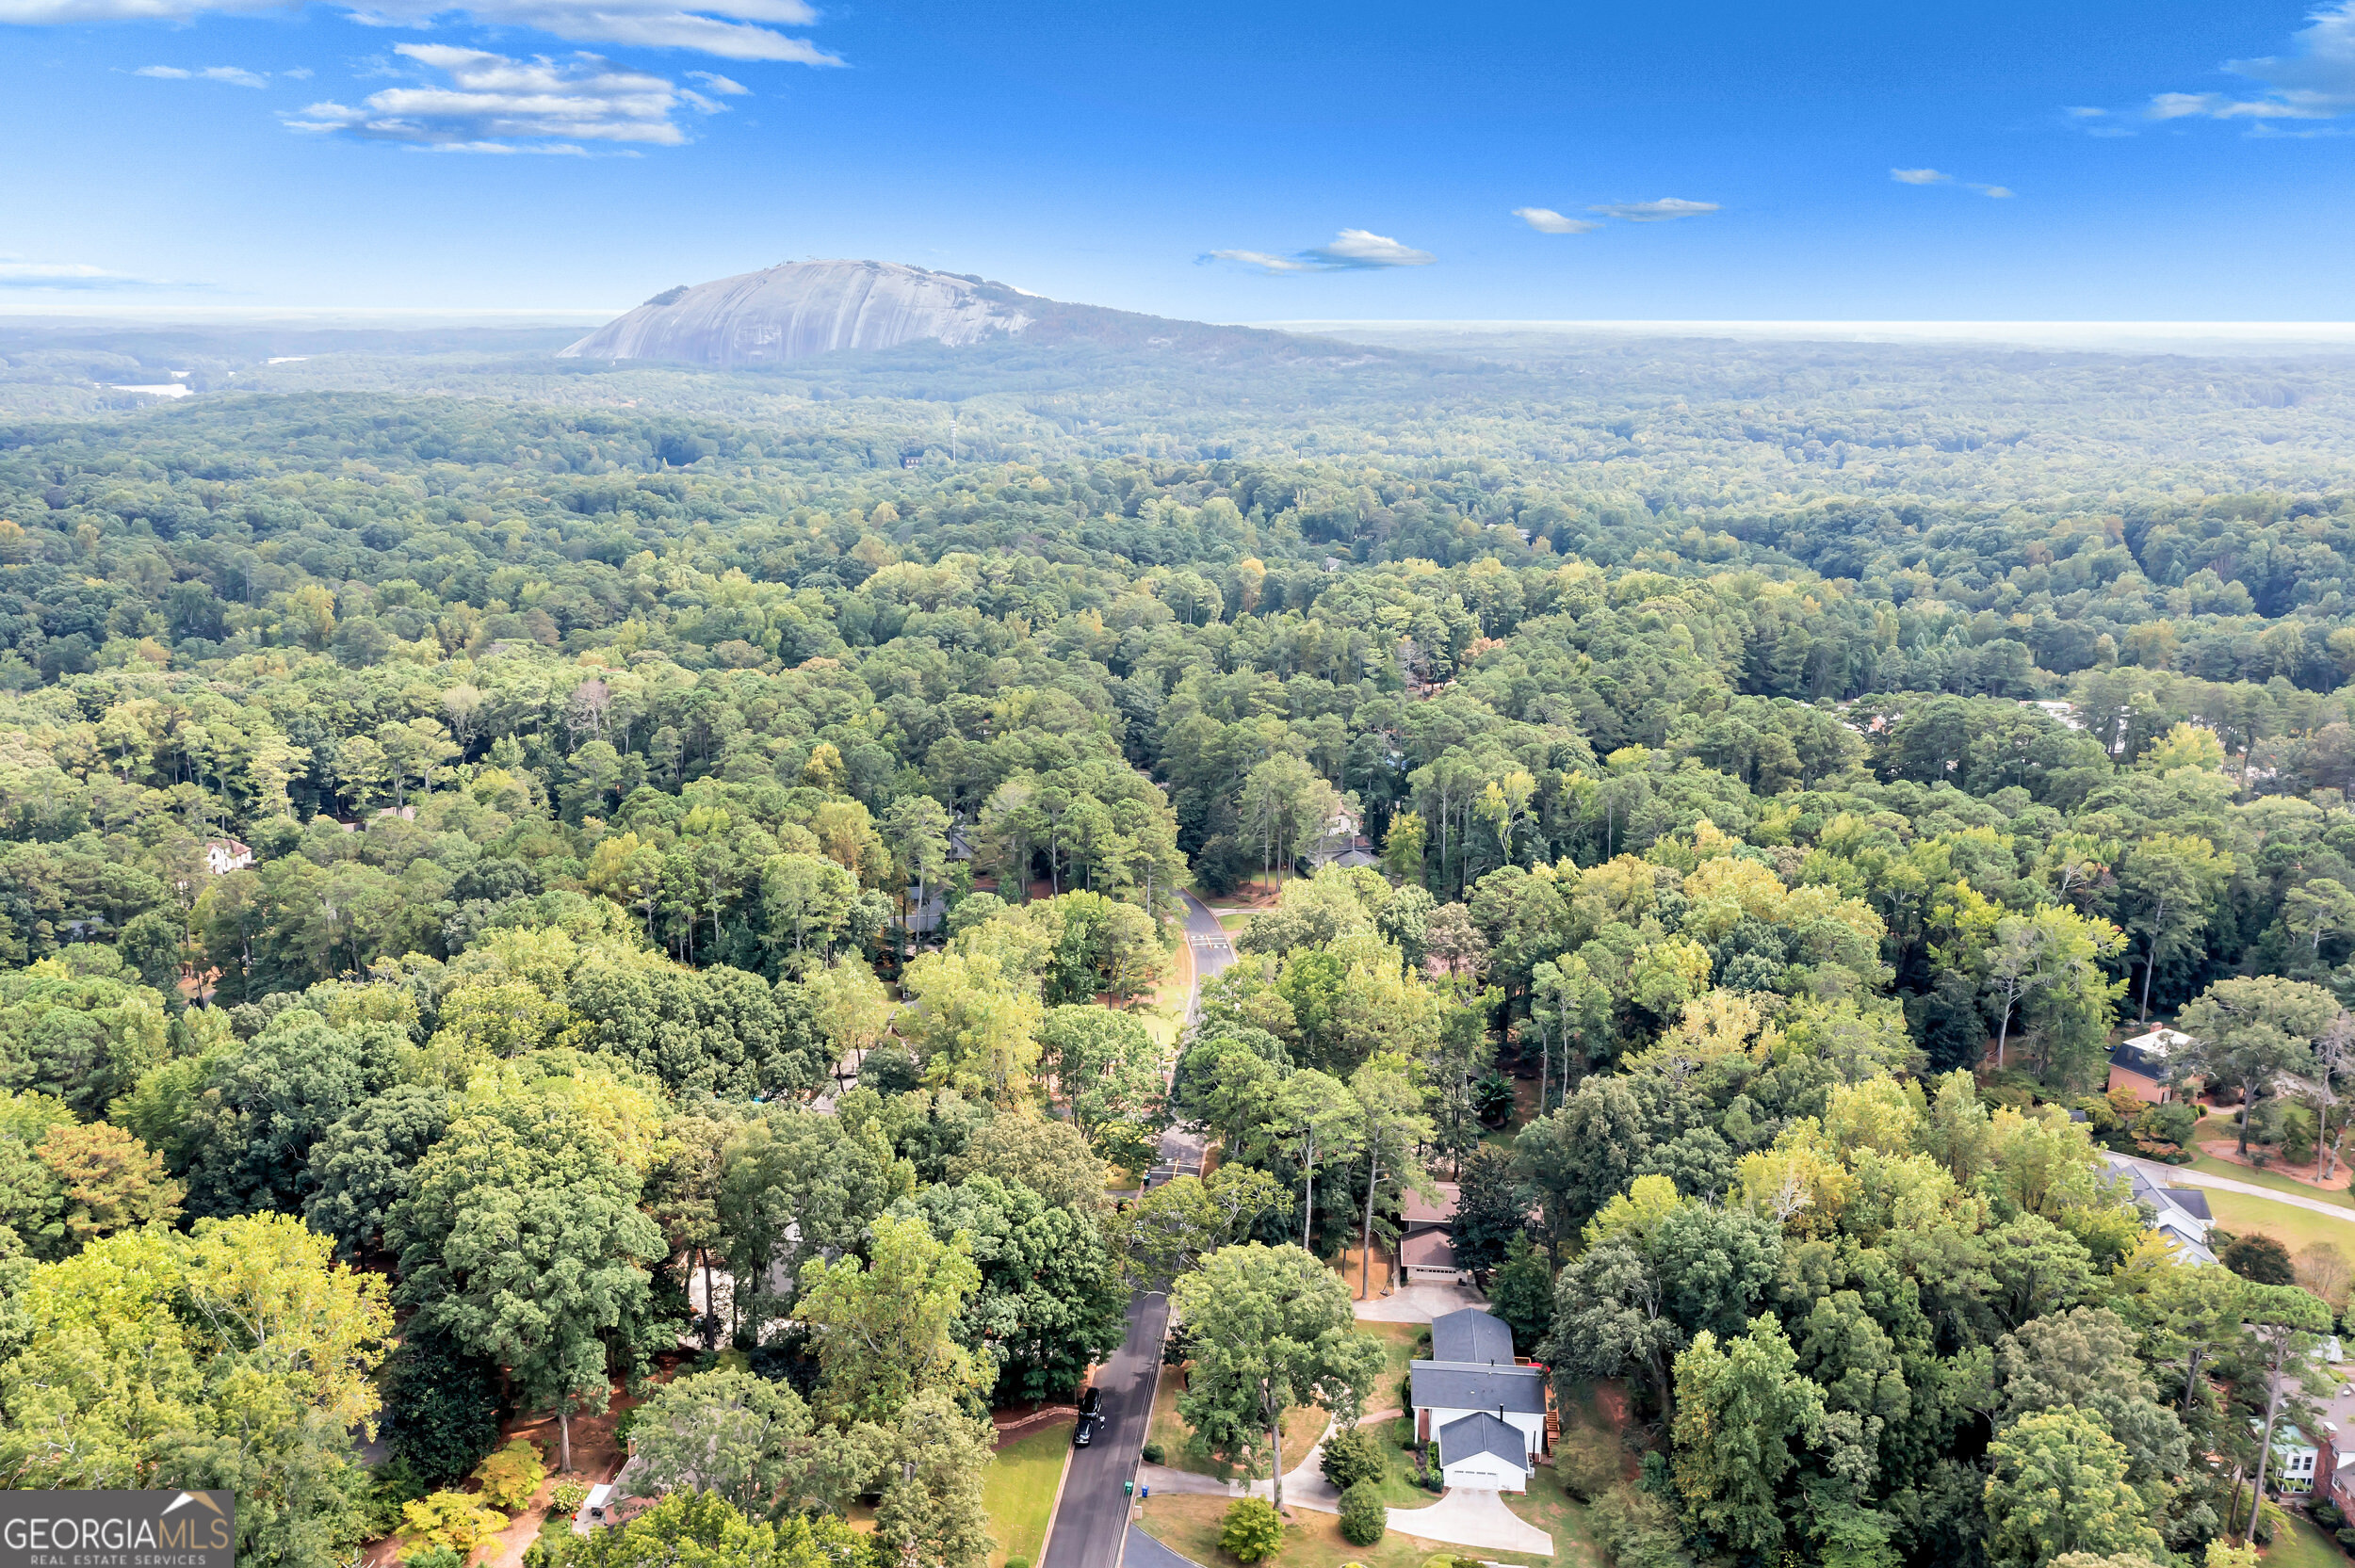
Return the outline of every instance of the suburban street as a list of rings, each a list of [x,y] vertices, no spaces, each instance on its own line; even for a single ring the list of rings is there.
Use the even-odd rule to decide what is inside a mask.
[[[1147,1292],[1133,1297],[1129,1310],[1127,1337],[1117,1352],[1098,1368],[1093,1382],[1102,1392],[1105,1424],[1090,1447],[1073,1452],[1041,1568],[1111,1568],[1121,1561],[1132,1500],[1129,1495],[1148,1431],[1158,1359],[1168,1317],[1168,1301],[1162,1294]],[[1197,898],[1186,893],[1184,936],[1191,954],[1194,981],[1188,997],[1186,1022],[1190,1026],[1197,1014],[1201,982],[1234,962],[1234,949],[1213,913]],[[1146,1175],[1148,1187],[1182,1174],[1200,1174],[1203,1151],[1201,1136],[1171,1129],[1161,1135],[1158,1167]]]
[[[1091,1447],[1073,1452],[1041,1568],[1110,1568],[1119,1560],[1131,1502],[1126,1485],[1134,1479],[1150,1418],[1156,1370],[1168,1314],[1167,1298],[1148,1292],[1132,1301],[1125,1343],[1097,1371],[1094,1384],[1102,1391],[1105,1423]]]

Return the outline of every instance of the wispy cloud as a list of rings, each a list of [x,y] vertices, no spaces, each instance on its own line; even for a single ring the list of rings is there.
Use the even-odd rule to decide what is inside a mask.
[[[267,75],[236,67],[219,66],[192,70],[158,65],[138,68],[131,73],[144,77],[176,80],[203,80],[253,89],[267,87]]]
[[[401,44],[395,52],[448,77],[447,86],[392,88],[372,94],[357,108],[332,102],[317,103],[284,118],[289,129],[315,134],[337,134],[470,153],[581,153],[579,142],[679,144],[688,138],[671,117],[687,95],[664,77],[626,70],[593,55],[580,54],[560,64],[544,57],[524,59],[447,45]]]
[[[689,78],[702,83],[706,91],[725,96],[750,95],[751,89],[723,75],[705,71],[691,71],[685,73]]]
[[[0,289],[27,289],[93,291],[136,289],[164,286],[160,281],[107,270],[90,265],[32,262],[19,257],[0,256]]]
[[[2258,85],[2254,93],[2170,91],[2154,94],[2143,111],[2148,119],[2163,121],[2194,118],[2249,121],[2262,127],[2272,121],[2330,120],[2355,114],[2355,0],[2330,0],[2308,14],[2308,25],[2294,35],[2287,54],[2225,61],[2222,71]]]
[[[486,25],[534,29],[569,41],[679,49],[732,59],[841,66],[841,58],[805,39],[780,32],[779,27],[808,27],[818,21],[818,11],[804,0],[343,0],[352,19],[375,26],[425,28],[447,17],[460,16]],[[0,24],[73,25],[128,20],[187,21],[207,13],[255,15],[294,9],[300,0],[0,0]]]
[[[1532,229],[1540,233],[1555,234],[1573,234],[1592,232],[1604,226],[1600,221],[1567,217],[1555,210],[1539,207],[1519,207],[1512,210],[1512,216],[1520,218]]]
[[[1227,262],[1249,267],[1272,275],[1383,269],[1429,266],[1436,261],[1435,255],[1363,229],[1341,229],[1331,243],[1288,255],[1257,251],[1229,249],[1210,251],[1197,258],[1200,263]]]
[[[1594,205],[1587,210],[1630,222],[1661,222],[1711,214],[1720,211],[1720,203],[1663,197],[1656,201]]]
[[[1918,186],[1954,185],[1991,199],[2011,199],[2017,194],[2008,187],[1999,185],[1960,180],[1950,174],[1932,168],[1891,168],[1890,174],[1893,182]]]

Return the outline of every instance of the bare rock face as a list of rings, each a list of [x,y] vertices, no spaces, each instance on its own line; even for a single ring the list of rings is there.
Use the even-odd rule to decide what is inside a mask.
[[[1022,332],[1039,318],[1031,306],[1045,304],[1000,283],[888,263],[852,260],[821,260],[792,264],[665,292],[559,352],[560,357],[671,361],[726,367],[783,363],[842,349],[879,349],[924,338],[955,347]]]
[[[922,340],[961,348],[992,342],[1015,344],[1049,356],[1070,352],[1150,357],[1177,354],[1200,363],[1232,364],[1274,359],[1347,364],[1385,357],[1392,352],[1271,331],[1193,322],[1047,299],[979,278],[874,261],[827,260],[783,265],[766,270],[666,291],[560,352],[562,357],[676,362],[718,368],[778,364],[837,351],[885,349]]]

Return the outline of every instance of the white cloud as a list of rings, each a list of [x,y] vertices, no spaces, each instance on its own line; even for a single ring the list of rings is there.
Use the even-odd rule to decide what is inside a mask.
[[[1570,218],[1551,209],[1537,207],[1523,207],[1512,209],[1512,215],[1522,219],[1530,228],[1540,233],[1557,234],[1573,234],[1592,232],[1604,226],[1597,220]]]
[[[1233,249],[1214,251],[1197,257],[1197,263],[1226,262],[1246,266],[1271,275],[1382,269],[1433,265],[1436,258],[1430,253],[1362,229],[1341,229],[1330,244],[1288,255],[1257,251]]]
[[[1437,258],[1430,253],[1361,229],[1341,229],[1332,243],[1304,253],[1321,263],[1328,269],[1346,270],[1431,266]]]
[[[1225,261],[1251,267],[1273,275],[1307,272],[1324,270],[1313,263],[1267,252],[1244,250],[1218,250],[1207,253],[1198,259],[1203,262]]]
[[[1989,198],[2008,199],[2016,195],[2011,189],[1999,185],[1957,180],[1954,175],[1930,168],[1892,168],[1889,172],[1893,182],[1918,186],[1957,185]]]
[[[2328,0],[2308,14],[2308,25],[2293,36],[2291,54],[2226,61],[2222,70],[2260,85],[2256,96],[2240,96],[2220,92],[2165,92],[2154,95],[2143,112],[2150,120],[2168,121],[2196,117],[2265,122],[2284,120],[2326,120],[2355,114],[2355,0]]]
[[[297,81],[308,81],[315,73],[309,67],[297,67],[278,73],[284,78]]]
[[[106,270],[85,264],[35,263],[15,257],[0,257],[0,289],[110,290],[158,286],[156,281]]]
[[[707,91],[726,96],[750,95],[751,89],[726,76],[705,71],[691,71],[686,73],[687,76],[702,83]]]
[[[1589,206],[1588,210],[1631,222],[1659,222],[1714,213],[1721,209],[1718,203],[1669,198],[1655,201]]]
[[[486,25],[531,28],[571,41],[679,49],[734,59],[841,65],[841,59],[803,38],[787,36],[774,28],[810,26],[819,15],[805,0],[343,0],[355,20],[377,26],[424,28],[446,17],[463,17]],[[0,0],[0,24],[71,24],[136,20],[187,21],[206,13],[253,15],[300,9],[304,0]]]
[[[209,67],[193,71],[167,66],[149,66],[137,69],[132,74],[145,77],[179,80],[194,79],[218,82],[259,89],[268,84],[264,74],[235,67]]]
[[[2064,108],[2063,113],[2072,119],[2081,120],[2089,120],[2106,117],[2110,111],[2103,107],[2080,105],[2071,105]]]
[[[688,139],[671,117],[685,95],[668,79],[622,68],[594,55],[579,54],[560,63],[541,56],[528,60],[447,45],[401,44],[395,52],[447,76],[448,86],[392,88],[371,94],[358,108],[326,101],[286,117],[288,128],[317,134],[346,133],[355,137],[465,152],[580,152],[580,141],[676,145]]]

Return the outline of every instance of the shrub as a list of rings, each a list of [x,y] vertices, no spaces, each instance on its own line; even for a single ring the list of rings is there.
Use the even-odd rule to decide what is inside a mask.
[[[507,1524],[506,1517],[494,1509],[482,1506],[473,1495],[444,1490],[402,1505],[403,1525],[398,1534],[404,1562],[436,1550],[447,1550],[465,1559]]]
[[[566,1515],[577,1514],[585,1502],[590,1489],[587,1485],[577,1480],[569,1479],[559,1482],[551,1491],[549,1507],[552,1512]]]
[[[1360,1482],[1380,1480],[1387,1469],[1378,1437],[1365,1428],[1354,1428],[1325,1440],[1320,1464],[1322,1476],[1338,1491],[1345,1493]]]
[[[378,1468],[371,1479],[361,1509],[365,1530],[369,1538],[384,1537],[398,1529],[402,1522],[401,1506],[424,1496],[431,1489],[406,1457],[395,1457]]]
[[[1003,1568],[1031,1568],[1031,1560],[1017,1557],[1009,1557]]]
[[[462,1352],[445,1336],[414,1328],[387,1358],[379,1381],[385,1413],[382,1437],[393,1457],[408,1461],[426,1483],[442,1487],[457,1482],[497,1446],[502,1407],[496,1366]]]
[[[1555,1456],[1556,1472],[1566,1489],[1583,1501],[1593,1502],[1620,1479],[1622,1462],[1620,1446],[1609,1433],[1589,1428],[1582,1428],[1564,1433]]]
[[[446,1547],[435,1547],[424,1550],[403,1560],[409,1568],[466,1568],[467,1558],[458,1552]]]
[[[2220,1255],[2220,1261],[2233,1272],[2257,1284],[2285,1285],[2298,1283],[2290,1254],[2281,1242],[2267,1236],[2259,1234],[2241,1237],[2231,1243]]]
[[[1369,1546],[1380,1541],[1387,1530],[1387,1511],[1375,1481],[1367,1479],[1343,1489],[1340,1501],[1340,1531],[1345,1541],[1360,1546]]]
[[[1256,1497],[1238,1499],[1226,1513],[1219,1544],[1227,1555],[1246,1565],[1259,1563],[1273,1554],[1281,1544],[1284,1528],[1271,1500]]]
[[[1681,1533],[1668,1506],[1653,1494],[1624,1483],[1602,1495],[1589,1515],[1598,1543],[1619,1568],[1691,1568],[1692,1560],[1683,1549]]]
[[[1147,1442],[1143,1447],[1142,1456],[1145,1463],[1158,1465],[1165,1463],[1165,1451],[1160,1443]]]
[[[2355,1553],[2355,1528],[2343,1528],[2335,1530],[2335,1537],[2341,1545],[2350,1551]]]
[[[518,1437],[483,1461],[474,1473],[484,1497],[494,1505],[512,1513],[528,1505],[547,1474],[540,1450],[528,1439]]]

